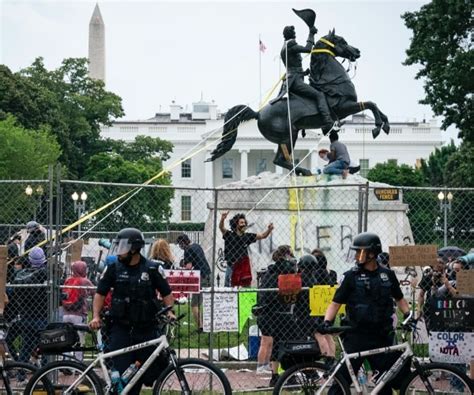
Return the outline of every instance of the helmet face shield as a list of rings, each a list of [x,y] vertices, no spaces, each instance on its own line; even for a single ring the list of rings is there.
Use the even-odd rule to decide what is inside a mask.
[[[368,254],[368,250],[363,248],[354,247],[350,247],[350,248],[347,255],[346,261],[352,263],[364,264],[367,260]]]
[[[112,245],[110,249],[109,255],[117,255],[115,256],[122,255],[127,253],[131,250],[132,246],[132,245],[128,239],[117,239],[113,240]]]

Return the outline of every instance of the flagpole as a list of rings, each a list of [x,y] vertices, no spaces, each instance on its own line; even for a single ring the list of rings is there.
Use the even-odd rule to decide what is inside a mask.
[[[262,104],[262,85],[261,66],[261,53],[262,55],[261,46],[261,36],[259,33],[259,43],[258,47],[259,57],[259,106],[263,105]]]

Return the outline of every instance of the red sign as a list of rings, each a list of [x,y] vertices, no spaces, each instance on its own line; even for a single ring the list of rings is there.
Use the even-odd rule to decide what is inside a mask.
[[[164,270],[167,280],[172,290],[175,297],[176,298],[184,296],[188,294],[200,293],[200,270],[188,270],[180,269],[178,270]]]

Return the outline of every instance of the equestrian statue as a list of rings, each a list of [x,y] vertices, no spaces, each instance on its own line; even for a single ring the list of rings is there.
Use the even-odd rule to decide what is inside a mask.
[[[360,57],[360,50],[347,43],[343,37],[336,35],[335,28],[327,35],[314,42],[314,35],[318,32],[314,24],[317,15],[311,9],[293,10],[309,26],[309,34],[305,46],[299,45],[296,41],[295,27],[291,26],[284,27],[283,34],[285,40],[280,56],[287,69],[279,94],[258,112],[253,111],[250,107],[243,105],[233,106],[225,115],[222,139],[207,161],[213,161],[222,156],[231,149],[237,138],[238,126],[243,122],[256,119],[259,130],[266,139],[278,145],[278,149],[273,164],[294,171],[296,175],[308,176],[312,174],[310,170],[297,166],[293,169],[291,155],[300,131],[304,137],[306,129],[321,128],[324,135],[339,128],[342,119],[367,109],[372,111],[376,123],[372,133],[374,139],[379,135],[381,130],[388,134],[391,128],[387,116],[383,114],[373,101],[358,102],[355,88],[347,72],[336,57],[354,61]],[[302,65],[302,53],[310,53],[310,69],[304,72]],[[308,73],[310,84],[304,83],[304,78]]]

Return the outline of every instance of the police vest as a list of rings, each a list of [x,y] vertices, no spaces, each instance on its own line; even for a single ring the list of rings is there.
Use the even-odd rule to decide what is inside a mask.
[[[383,270],[377,269],[375,273],[368,274],[364,271],[356,270],[353,275],[353,287],[354,291],[349,297],[346,307],[347,314],[351,324],[357,328],[362,328],[376,331],[392,328],[393,300],[391,294],[392,282],[387,272]]]
[[[115,285],[112,296],[111,311],[112,319],[118,322],[134,325],[148,325],[154,321],[155,315],[158,310],[158,302],[155,289],[152,284],[149,271],[155,263],[148,261],[139,263],[139,269],[136,273],[132,274],[127,270],[127,266],[119,262],[115,263],[116,273]]]

